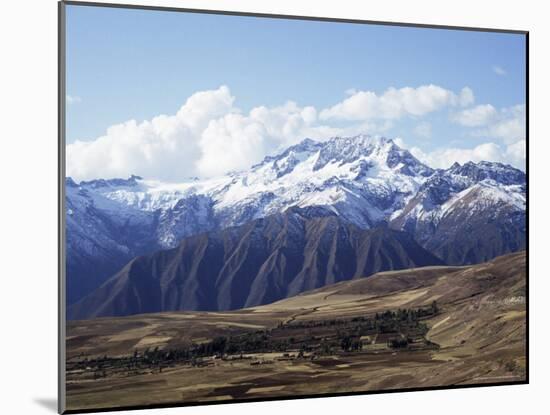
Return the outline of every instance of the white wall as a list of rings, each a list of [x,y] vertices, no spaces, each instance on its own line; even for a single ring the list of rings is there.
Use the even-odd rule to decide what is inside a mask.
[[[0,130],[0,208],[1,261],[0,284],[1,329],[0,378],[3,384],[0,405],[2,413],[22,413],[31,414],[54,413],[56,392],[56,316],[57,246],[56,221],[57,123],[56,119],[57,69],[57,6],[54,0],[3,1],[0,16],[0,93],[1,105]],[[546,172],[550,167],[548,116],[549,109],[545,101],[550,75],[548,14],[542,1],[464,0],[451,2],[422,0],[379,1],[367,2],[352,0],[325,1],[287,0],[207,0],[151,1],[141,0],[141,4],[364,19],[505,28],[530,30],[531,133],[530,147],[531,293],[531,385],[506,387],[333,398],[162,410],[163,414],[213,414],[338,413],[433,413],[460,414],[540,412],[534,408],[548,406],[547,393],[549,370],[548,302],[545,297],[550,290],[550,275],[545,269],[548,234],[546,179],[550,177]]]

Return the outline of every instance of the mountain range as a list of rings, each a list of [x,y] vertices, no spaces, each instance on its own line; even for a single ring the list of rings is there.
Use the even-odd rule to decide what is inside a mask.
[[[291,207],[286,212],[251,221],[243,225],[184,238],[176,248],[138,257],[133,260],[104,284],[69,309],[69,315],[73,319],[183,310],[228,310],[265,304],[333,283],[371,275],[381,270],[411,268],[442,263],[439,259],[418,245],[409,234],[384,227],[365,230],[341,220],[335,213],[327,211],[324,216],[310,216],[310,211]]]
[[[66,178],[67,238],[67,296],[72,318],[180,309],[222,310],[260,304],[333,282],[365,276],[383,270],[443,263],[458,265],[476,263],[525,248],[526,173],[507,165],[488,162],[456,164],[447,169],[431,169],[388,138],[361,135],[354,137],[336,137],[322,143],[307,139],[253,166],[247,171],[230,173],[222,177],[202,180],[191,178],[181,183],[169,184],[133,176],[128,179],[95,180],[78,182]]]

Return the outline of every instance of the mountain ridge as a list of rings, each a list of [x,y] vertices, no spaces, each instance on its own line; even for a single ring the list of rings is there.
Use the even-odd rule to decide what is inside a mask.
[[[430,265],[443,265],[442,261],[419,246],[408,234],[384,227],[365,230],[341,220],[329,211],[323,216],[310,217],[300,209],[291,209],[286,213],[260,218],[243,225],[218,231],[199,234],[183,239],[177,247],[134,258],[121,270],[100,287],[69,308],[69,317],[73,319],[152,312],[184,310],[204,310],[213,311],[237,309],[268,303],[309,290],[341,281],[368,276],[380,271]]]
[[[335,137],[323,143],[307,139],[263,160],[246,171],[231,173],[218,178],[203,180],[193,178],[178,184],[163,183],[144,179],[134,175],[127,179],[102,179],[79,182],[66,178],[67,212],[68,303],[74,303],[105,281],[134,257],[175,246],[185,237],[245,224],[256,219],[283,212],[293,207],[332,212],[344,221],[366,230],[386,223],[393,229],[408,232],[424,247],[451,264],[480,262],[525,246],[525,205],[526,185],[524,173],[510,166],[488,162],[456,164],[447,169],[433,169],[417,160],[410,152],[401,148],[391,139],[361,135],[353,137]],[[484,221],[490,220],[496,226],[490,233],[497,243],[490,242],[483,234],[475,242],[483,249],[473,249],[466,239],[460,242],[459,252],[455,255],[445,243],[449,233],[463,225],[465,235],[475,218],[464,214],[470,205],[478,209]],[[463,193],[481,183],[479,189],[468,197]],[[507,224],[507,231],[499,235],[500,224]]]

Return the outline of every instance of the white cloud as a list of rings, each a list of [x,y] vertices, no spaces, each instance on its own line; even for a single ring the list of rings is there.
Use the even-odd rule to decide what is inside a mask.
[[[188,98],[183,106],[174,115],[162,115],[140,122],[133,120],[109,127],[105,134],[91,141],[76,141],[67,145],[67,175],[78,181],[97,178],[127,177],[131,174],[168,181],[179,181],[191,176],[209,177],[223,174],[228,171],[245,169],[258,162],[267,154],[272,154],[307,137],[322,140],[338,135],[373,134],[387,134],[396,121],[395,116],[402,114],[417,115],[431,111],[442,105],[460,106],[473,100],[473,93],[467,88],[457,95],[438,87],[432,86],[416,88],[389,89],[382,96],[370,95],[382,108],[367,107],[376,114],[384,116],[372,119],[359,118],[356,122],[333,125],[323,122],[316,108],[309,106],[301,106],[291,101],[276,107],[258,106],[245,113],[235,106],[235,100],[228,87],[222,86],[215,90],[197,92]],[[510,146],[504,148],[494,143],[485,143],[473,149],[444,149],[426,153],[416,147],[410,150],[429,165],[440,166],[470,160],[500,160],[519,166],[524,163],[525,155],[523,136],[518,136],[517,118],[525,115],[525,107],[518,106],[499,111],[496,121],[482,126],[477,121],[475,133],[508,138],[504,141]],[[427,137],[431,134],[431,124],[420,121],[415,130],[416,135]],[[355,99],[365,92],[356,92],[348,99]]]
[[[474,104],[475,100],[475,97],[473,92],[471,88],[467,87],[464,87],[461,91],[458,98],[458,102],[460,106],[465,107],[469,106]]]
[[[201,155],[197,163],[198,175],[211,176],[222,174],[230,170],[243,169],[260,160],[267,154],[275,152],[279,148],[288,146],[309,135],[319,138],[325,135],[331,136],[338,132],[333,129],[324,130],[313,125],[317,119],[316,109],[312,107],[301,107],[289,100],[284,106],[269,108],[264,106],[253,108],[248,115],[236,114],[229,114],[211,121],[200,137],[199,144]]]
[[[506,149],[506,156],[510,163],[521,168],[525,171],[526,163],[526,150],[527,152],[526,140],[520,140],[515,143],[508,145]]]
[[[497,111],[492,105],[488,104],[486,105],[478,105],[472,108],[463,110],[459,112],[452,115],[451,118],[454,122],[458,123],[464,126],[472,127],[477,126],[486,125],[497,117]]]
[[[317,112],[314,107],[301,107],[289,100],[285,105],[270,108],[263,106],[254,108],[246,115],[238,113],[230,114],[210,122],[208,126],[201,135],[199,145],[201,154],[197,164],[197,175],[206,176],[216,176],[232,170],[244,169],[259,161],[267,154],[271,154],[296,143],[306,137],[310,137],[319,140],[324,140],[334,136],[351,135],[368,132],[372,134],[381,133],[388,130],[391,126],[390,122],[374,123],[367,122],[345,127],[334,127],[317,123]]]
[[[196,173],[195,162],[201,156],[199,137],[211,120],[234,112],[233,103],[234,99],[227,87],[223,86],[216,90],[199,92],[191,96],[175,115],[160,115],[149,121],[137,122],[133,120],[108,128],[106,134],[92,141],[78,141],[67,145],[67,175],[79,180],[95,178],[124,177],[134,173],[149,177],[168,180],[179,179]]]
[[[265,138],[268,134],[264,125],[240,114],[229,114],[218,120],[212,120],[201,136],[199,143],[201,154],[197,164],[197,168],[200,175],[211,176],[223,173],[247,165],[261,158],[267,151],[269,144]]]
[[[380,95],[370,91],[360,91],[348,90],[349,97],[337,104],[321,111],[320,118],[324,120],[335,119],[353,121],[379,119],[395,120],[405,116],[422,116],[441,109],[447,106],[454,106],[459,105],[464,106],[471,105],[474,100],[473,91],[469,88],[464,88],[458,95],[451,91],[435,85],[426,85],[416,88],[406,87],[398,89],[390,88]]]
[[[462,164],[469,161],[479,162],[480,161],[501,161],[501,151],[499,146],[494,143],[485,143],[472,148],[447,148],[439,149],[429,152],[423,152],[420,148],[416,147],[411,148],[410,150],[413,155],[430,166],[436,168],[447,168],[456,162]]]
[[[472,135],[487,138],[494,138],[503,140],[505,143],[510,144],[526,137],[526,118],[525,105],[518,105],[498,110],[488,103],[487,105],[479,105],[470,109],[466,109],[452,115],[451,120],[463,126],[470,127],[478,127],[472,133]]]
[[[67,104],[74,104],[82,102],[82,101],[81,97],[78,96],[66,95],[66,100]]]
[[[431,138],[432,134],[431,124],[428,122],[422,122],[416,126],[414,130],[414,133],[418,136],[422,138]]]
[[[497,65],[494,65],[492,68],[494,73],[500,76],[503,76],[507,74],[507,72],[501,67]]]
[[[92,141],[77,141],[67,145],[67,175],[77,180],[97,178],[126,177],[132,174],[169,181],[176,181],[191,176],[213,176],[225,173],[230,170],[244,169],[261,160],[265,155],[297,142],[307,136],[322,139],[350,132],[351,128],[339,128],[318,124],[316,108],[310,106],[302,107],[290,101],[281,106],[269,108],[264,106],[254,108],[246,115],[234,106],[234,99],[226,85],[216,90],[204,91],[193,94],[175,115],[160,115],[149,121],[138,122],[133,120],[108,128],[106,134]],[[374,126],[361,125],[354,128],[359,132],[374,130]]]
[[[469,161],[477,162],[486,161],[501,162],[525,170],[526,156],[526,144],[525,140],[521,140],[505,147],[493,142],[489,142],[481,144],[472,148],[443,148],[428,152],[424,151],[418,147],[409,148],[410,152],[421,161],[433,168],[447,168],[456,162],[463,164]],[[402,139],[401,144],[405,145]]]
[[[508,108],[502,109],[499,114],[498,118],[495,122],[491,123],[484,129],[476,131],[476,135],[496,138],[501,139],[508,144],[514,143],[519,139],[524,139],[526,136],[526,118],[525,105],[518,105]]]

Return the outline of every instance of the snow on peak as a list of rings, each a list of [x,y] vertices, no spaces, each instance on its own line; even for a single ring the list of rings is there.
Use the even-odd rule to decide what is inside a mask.
[[[318,151],[322,144],[313,140],[309,138],[306,138],[297,144],[287,148],[283,151],[276,155],[272,156],[266,156],[262,162],[256,165],[252,166],[252,169],[257,168],[263,165],[274,162],[274,161],[283,160],[291,156],[303,154],[310,154]]]
[[[484,180],[469,187],[462,191],[457,193],[441,206],[439,210],[438,216],[442,217],[454,211],[460,211],[467,212],[470,216],[478,214],[478,212],[490,209],[496,213],[499,208],[510,208],[520,211],[525,210],[526,199],[521,187],[517,185],[503,186],[492,180]]]
[[[375,157],[380,156],[379,152],[384,152],[383,146],[379,142],[375,142],[368,136],[358,136],[354,137],[336,137],[332,138],[325,143],[320,150],[319,155],[313,170],[319,170],[331,162],[350,163],[358,159],[373,156]],[[383,157],[377,157],[381,160]]]
[[[216,228],[243,224],[253,219],[284,211],[293,207],[323,207],[353,223],[365,228],[404,214],[416,216],[435,209],[466,189],[482,181],[493,187],[508,186],[505,190],[520,193],[519,199],[507,200],[518,208],[525,177],[522,171],[497,163],[467,163],[461,166],[457,162],[449,170],[434,170],[420,162],[408,151],[401,148],[388,138],[363,134],[351,137],[334,137],[321,143],[307,138],[274,156],[270,156],[246,171],[232,173],[221,177],[203,180],[192,178],[181,183],[173,184],[144,179],[133,175],[127,179],[91,180],[77,184],[67,177],[67,197],[71,202],[72,218],[76,221],[92,212],[106,211],[122,223],[126,220],[146,220],[156,226],[157,238],[161,246],[173,246],[180,239],[191,234]],[[484,190],[479,197],[491,197],[495,195]]]
[[[490,179],[505,185],[518,184],[525,183],[526,177],[524,172],[511,166],[496,162],[483,161],[476,163],[470,161],[462,165],[455,163],[446,171],[451,174],[465,177],[474,182],[478,182],[483,180]]]

